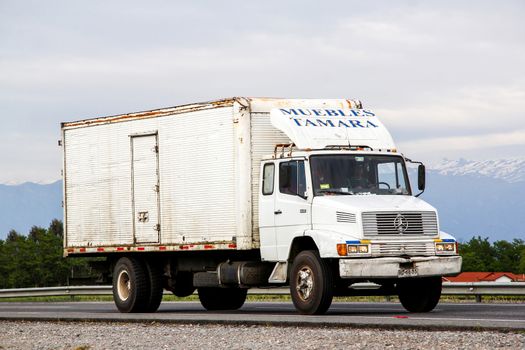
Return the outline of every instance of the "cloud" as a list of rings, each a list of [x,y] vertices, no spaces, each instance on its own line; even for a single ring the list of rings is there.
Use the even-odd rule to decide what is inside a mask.
[[[439,152],[469,150],[483,151],[489,148],[493,148],[507,146],[525,146],[525,128],[522,129],[503,133],[495,133],[479,135],[446,137],[439,137],[424,139],[412,140],[408,142],[403,142],[399,144],[400,149],[404,149],[416,151],[419,153],[424,152],[432,153],[433,152]]]
[[[524,3],[514,0],[495,5],[492,1],[466,2],[388,2],[337,2],[331,5],[305,1],[251,3],[246,1],[184,3],[164,1],[144,3],[136,1],[91,2],[88,6],[59,1],[25,3],[4,1],[0,6],[0,101],[2,126],[0,137],[16,134],[23,136],[0,145],[0,164],[10,163],[9,178],[25,179],[39,174],[48,179],[58,172],[35,161],[36,154],[20,143],[41,151],[37,157],[60,167],[60,155],[54,148],[60,121],[143,110],[236,95],[317,98],[358,98],[380,115],[400,145],[420,144],[423,156],[432,155],[439,142],[447,140],[459,145],[455,152],[462,150],[458,139],[468,144],[487,135],[509,134],[525,128],[523,113],[525,109],[525,27],[522,23]],[[22,164],[36,164],[41,171],[30,171]],[[500,138],[487,137],[488,143],[501,144]]]

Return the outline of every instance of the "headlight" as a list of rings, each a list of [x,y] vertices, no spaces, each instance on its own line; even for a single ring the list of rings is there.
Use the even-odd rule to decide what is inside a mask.
[[[456,242],[447,242],[439,241],[441,242],[436,242],[435,245],[436,252],[437,254],[446,253],[455,253],[456,251]]]
[[[358,248],[359,253],[368,253],[368,245],[359,245]]]
[[[358,256],[364,254],[369,254],[370,250],[370,245],[368,244],[361,244],[364,242],[369,242],[367,241],[352,241],[350,245],[348,241],[347,244],[337,244],[337,249],[338,255],[343,256],[356,255]]]

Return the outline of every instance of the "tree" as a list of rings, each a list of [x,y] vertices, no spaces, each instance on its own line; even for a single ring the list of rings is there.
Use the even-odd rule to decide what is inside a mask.
[[[519,266],[518,273],[523,274],[525,274],[525,248],[524,246],[521,250],[521,254]]]
[[[62,221],[57,219],[54,219],[50,224],[49,229],[48,227],[48,232],[62,240],[63,239],[64,229]]]
[[[17,240],[20,236],[20,234],[15,230],[10,230],[7,236],[6,241],[7,242],[13,242]]]
[[[487,238],[482,238],[479,236],[471,238],[471,240],[466,243],[460,245],[460,254],[464,257],[464,261],[462,271],[494,271],[495,259],[495,253],[490,243]]]
[[[516,239],[512,242],[502,241],[498,241],[494,242],[495,262],[495,271],[502,271],[507,272],[519,273],[520,269],[520,263],[522,251],[525,246],[523,240]]]
[[[488,238],[482,238],[478,236],[465,243],[460,245],[460,253],[463,258],[463,264],[462,271],[497,272],[502,272],[525,273],[525,242],[521,239],[515,239],[511,242],[501,240],[497,241],[492,244],[488,241]]]
[[[9,270],[8,261],[8,256],[5,252],[5,242],[2,240],[0,240],[0,289],[4,289],[7,288],[7,279]]]
[[[87,258],[63,259],[63,223],[59,220],[53,220],[47,230],[34,225],[26,237],[13,230],[10,231],[5,241],[0,240],[0,288],[15,288],[32,287],[55,286],[67,284],[69,275],[73,267],[85,274],[90,272]]]

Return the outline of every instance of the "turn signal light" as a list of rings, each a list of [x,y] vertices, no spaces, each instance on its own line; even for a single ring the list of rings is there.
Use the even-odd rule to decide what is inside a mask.
[[[347,256],[348,251],[347,250],[347,244],[337,244],[337,252],[339,256]]]

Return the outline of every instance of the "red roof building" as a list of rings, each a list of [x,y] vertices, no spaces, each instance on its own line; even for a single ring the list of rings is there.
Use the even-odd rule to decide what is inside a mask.
[[[519,274],[519,275],[508,272],[464,272],[455,277],[443,277],[443,281],[448,282],[525,282],[525,274]]]

